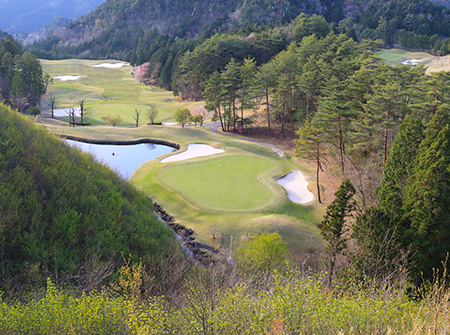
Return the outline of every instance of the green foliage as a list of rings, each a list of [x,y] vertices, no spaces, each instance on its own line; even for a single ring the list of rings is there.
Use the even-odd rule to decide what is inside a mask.
[[[176,110],[174,114],[174,120],[182,126],[183,129],[185,125],[185,124],[190,121],[191,115],[191,114],[188,108],[180,108]]]
[[[28,120],[4,106],[0,106],[0,168],[2,172],[2,182],[0,186],[0,234],[2,279],[0,283],[4,288],[9,283],[19,286],[27,282],[31,284],[41,282],[47,276],[69,281],[76,277],[81,286],[98,285],[108,276],[121,258],[120,254],[131,254],[134,260],[140,256],[145,264],[153,258],[171,252],[171,231],[155,218],[150,202],[111,170],[95,161],[93,157],[68,146]],[[98,277],[90,279],[87,269],[98,271]]]
[[[103,291],[77,297],[56,288],[52,282],[47,282],[46,296],[23,302],[0,302],[0,331],[4,334],[33,333],[46,334],[65,333],[88,334],[192,334],[206,333],[225,334],[269,334],[273,333],[298,334],[385,334],[403,334],[412,333],[425,334],[448,330],[448,290],[438,285],[420,301],[412,301],[401,292],[377,290],[370,291],[354,287],[347,291],[329,292],[324,284],[322,276],[303,276],[295,270],[283,275],[275,274],[256,291],[243,282],[225,290],[218,283],[216,278],[204,274],[191,283],[181,296],[178,304],[170,308],[162,297],[149,297],[145,302],[114,296]]]
[[[402,123],[393,142],[387,159],[381,184],[377,191],[382,207],[390,213],[397,215],[401,215],[402,201],[404,196],[404,192],[408,184],[408,180],[412,173],[418,148],[423,138],[424,127],[421,118],[413,115],[408,115]]]
[[[287,256],[287,245],[278,233],[263,233],[260,235],[256,235],[244,242],[235,252],[235,257],[242,272],[247,275],[256,275],[258,272],[265,273],[275,269],[281,269],[285,263]]]
[[[425,137],[420,146],[410,179],[410,183],[405,192],[404,205],[404,220],[402,224],[406,226],[407,238],[405,242],[411,244],[415,252],[414,256],[416,275],[422,272],[426,278],[431,279],[433,274],[433,269],[441,268],[441,263],[446,259],[449,247],[450,231],[450,219],[448,212],[450,205],[449,193],[450,189],[450,136],[448,107],[444,104],[438,110],[428,125],[425,133]]]
[[[356,208],[356,203],[353,197],[355,193],[355,190],[349,179],[345,179],[338,190],[335,194],[335,198],[327,208],[326,214],[319,225],[321,232],[321,234],[327,242],[327,251],[329,259],[328,272],[328,281],[330,284],[334,273],[334,269],[337,255],[343,251],[346,247],[346,242],[348,238],[348,227],[345,225],[347,218],[351,218]]]

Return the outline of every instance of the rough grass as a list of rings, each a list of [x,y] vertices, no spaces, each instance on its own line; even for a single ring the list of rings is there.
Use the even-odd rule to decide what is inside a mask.
[[[413,52],[395,48],[393,49],[384,49],[380,51],[379,56],[383,59],[389,64],[393,65],[397,65],[406,59],[417,59],[422,61],[418,64],[421,64],[427,67],[427,72],[450,71],[450,55],[444,56],[442,57],[434,56],[428,53],[422,52]]]
[[[103,117],[109,115],[113,116],[118,115],[123,119],[122,125],[131,125],[135,124],[133,117],[136,109],[141,110],[141,124],[149,122],[145,114],[151,104],[155,104],[160,112],[155,121],[160,122],[172,121],[174,111],[178,108],[186,107],[192,109],[203,104],[196,102],[176,102],[172,92],[146,86],[134,80],[131,74],[132,68],[128,66],[116,69],[91,67],[92,65],[107,61],[97,61],[68,59],[55,61],[41,60],[43,70],[53,77],[59,75],[80,75],[80,79],[73,81],[62,81],[55,78],[53,84],[49,86],[48,96],[53,96],[57,98],[57,108],[78,107],[78,100],[86,100],[87,111],[84,122],[96,125],[105,124]],[[44,108],[43,115],[50,116],[49,108]],[[69,117],[64,117],[63,120],[67,121]],[[114,60],[109,62],[118,62]]]

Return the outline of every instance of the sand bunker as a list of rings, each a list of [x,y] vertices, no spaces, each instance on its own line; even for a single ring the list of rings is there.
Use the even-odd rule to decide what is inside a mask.
[[[401,62],[401,64],[406,65],[417,65],[424,60],[418,59],[405,59],[405,60]]]
[[[54,79],[58,79],[62,81],[72,81],[77,80],[81,77],[77,75],[58,75],[60,76],[55,76]]]
[[[161,163],[165,163],[184,160],[197,157],[207,156],[224,152],[224,150],[215,148],[209,145],[205,144],[195,144],[191,143],[187,145],[187,150],[181,153],[167,157],[161,160]]]
[[[128,63],[121,62],[118,62],[114,63],[104,63],[92,65],[92,67],[96,67],[111,68],[120,68],[124,66],[128,66],[130,64]]]
[[[69,116],[69,114],[71,110],[71,108],[68,108],[64,109],[54,109],[54,117],[64,117]],[[80,117],[80,109],[81,108],[78,107],[74,108],[76,117]],[[51,114],[51,111],[50,112]]]
[[[277,180],[277,182],[284,187],[287,192],[287,196],[292,202],[299,203],[307,203],[313,200],[313,194],[307,189],[308,183],[305,178],[303,174],[299,171],[293,171],[282,178]]]
[[[179,123],[173,122],[164,122],[161,124],[169,126],[177,125]]]

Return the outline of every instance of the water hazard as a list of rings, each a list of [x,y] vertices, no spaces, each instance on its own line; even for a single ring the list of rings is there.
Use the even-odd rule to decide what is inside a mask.
[[[99,162],[105,163],[114,169],[118,171],[120,175],[127,179],[129,179],[136,169],[144,163],[171,152],[175,151],[175,149],[171,147],[163,145],[147,143],[141,144],[121,145],[99,144],[92,144],[70,140],[66,140],[70,145],[79,147],[83,151],[88,152],[95,156]]]

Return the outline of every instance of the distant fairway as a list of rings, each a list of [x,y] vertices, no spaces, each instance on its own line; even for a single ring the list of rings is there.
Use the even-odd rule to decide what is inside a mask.
[[[418,64],[424,65],[427,69],[427,72],[450,71],[450,55],[444,56],[442,57],[434,56],[428,53],[422,52],[413,52],[395,48],[393,49],[384,49],[380,51],[379,56],[383,59],[389,64],[393,65],[397,65],[407,59],[411,59],[418,60]]]
[[[258,180],[258,176],[264,172],[275,167],[275,163],[262,158],[246,156],[227,156],[219,158],[211,159],[203,161],[191,163],[186,163],[174,166],[169,166],[163,169],[161,174],[162,181],[184,196],[198,206],[219,210],[234,211],[253,210],[267,206],[273,200],[274,195],[270,189]]]
[[[176,109],[182,107],[193,108],[202,104],[197,102],[176,102],[172,92],[166,91],[139,83],[133,79],[131,73],[132,69],[129,65],[116,69],[97,67],[91,65],[108,62],[117,62],[116,60],[106,61],[97,61],[70,59],[54,61],[41,60],[43,70],[52,76],[69,75],[79,75],[81,79],[62,81],[55,78],[53,84],[49,86],[48,96],[55,96],[57,100],[57,108],[77,107],[79,100],[85,99],[87,108],[85,122],[95,125],[105,124],[103,117],[109,115],[119,115],[124,120],[120,125],[131,125],[135,124],[133,117],[136,109],[141,110],[141,124],[148,123],[145,113],[151,104],[155,104],[160,112],[155,121],[160,122],[173,121],[173,114]],[[45,115],[49,115],[48,107],[45,111]],[[67,121],[68,117],[62,119]]]

